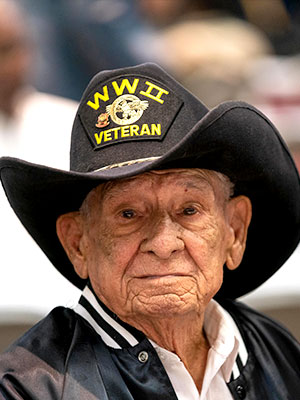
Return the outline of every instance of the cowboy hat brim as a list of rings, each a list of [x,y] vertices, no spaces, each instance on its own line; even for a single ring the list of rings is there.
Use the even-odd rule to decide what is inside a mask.
[[[83,288],[86,282],[77,276],[56,235],[56,221],[59,215],[72,211],[78,210],[88,192],[99,184],[106,181],[130,177],[151,170],[174,168],[204,168],[219,171],[230,177],[235,185],[235,195],[243,194],[249,197],[252,203],[253,215],[249,230],[245,253],[240,266],[235,271],[224,270],[224,282],[218,295],[222,297],[236,298],[253,290],[269,278],[285,262],[295,249],[300,239],[300,193],[299,176],[289,152],[276,129],[265,116],[249,104],[241,102],[226,102],[209,111],[179,143],[159,157],[143,162],[86,173],[59,170],[8,157],[0,158],[0,170],[2,183],[10,204],[25,227],[53,264],[66,278],[79,288]]]

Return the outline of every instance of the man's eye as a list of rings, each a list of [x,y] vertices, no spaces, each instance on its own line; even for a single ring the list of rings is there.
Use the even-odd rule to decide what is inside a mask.
[[[196,208],[192,207],[186,207],[185,209],[184,207],[183,214],[186,215],[187,215],[187,216],[196,214],[197,212]]]
[[[134,211],[132,210],[123,210],[121,213],[122,217],[126,219],[131,219],[136,215]]]

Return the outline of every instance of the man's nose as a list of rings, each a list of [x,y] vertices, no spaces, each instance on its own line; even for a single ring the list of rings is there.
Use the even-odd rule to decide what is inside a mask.
[[[152,223],[147,232],[147,237],[142,243],[140,248],[142,252],[152,253],[162,259],[168,259],[171,255],[177,251],[180,251],[184,249],[184,242],[181,236],[180,226],[174,222],[169,216],[165,216],[156,219]]]

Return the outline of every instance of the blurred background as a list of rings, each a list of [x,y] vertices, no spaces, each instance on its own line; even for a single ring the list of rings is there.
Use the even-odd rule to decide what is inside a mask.
[[[293,154],[300,170],[300,6],[298,0],[58,0],[0,0],[0,156],[8,155],[63,169],[69,169],[69,148],[71,127],[82,92],[94,74],[101,70],[123,67],[148,61],[157,62],[172,74],[210,108],[226,100],[244,100],[258,107],[275,123]],[[57,272],[23,228],[10,208],[1,187],[0,194],[0,216],[1,220],[0,241],[1,276],[0,285],[0,351],[17,337],[57,305],[74,307],[80,295],[79,291]],[[300,246],[286,263],[268,282],[241,300],[282,322],[300,339]]]

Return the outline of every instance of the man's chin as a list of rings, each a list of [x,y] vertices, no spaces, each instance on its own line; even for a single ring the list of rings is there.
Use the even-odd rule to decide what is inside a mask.
[[[146,298],[143,295],[140,299],[139,296],[136,297],[133,306],[134,312],[140,316],[155,318],[175,318],[190,313],[195,312],[199,312],[199,304],[194,297],[194,296],[189,293],[180,296],[176,293],[164,293],[162,294],[156,294]]]

